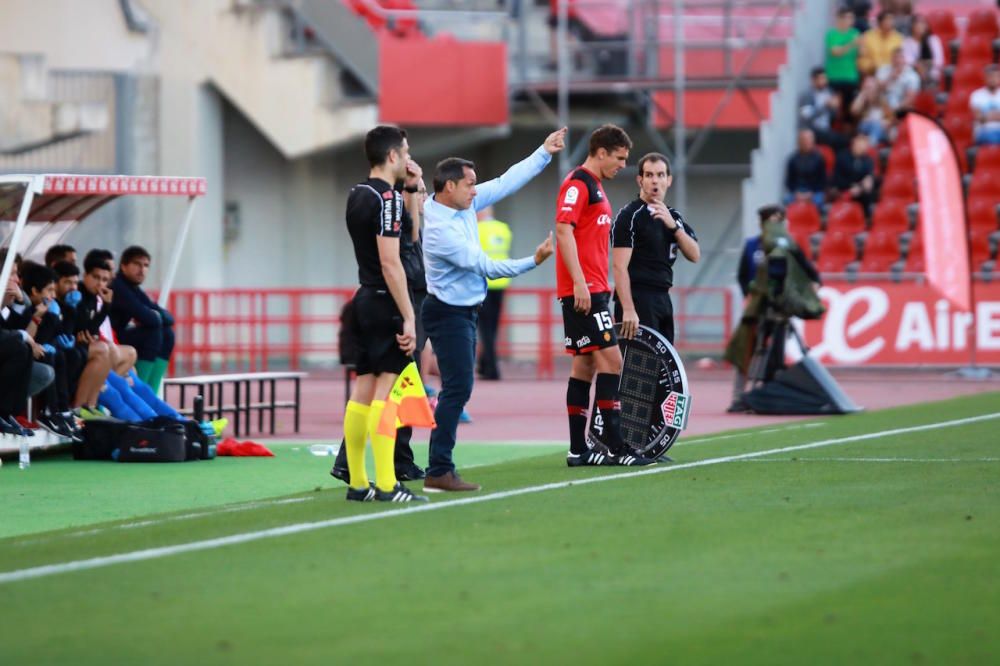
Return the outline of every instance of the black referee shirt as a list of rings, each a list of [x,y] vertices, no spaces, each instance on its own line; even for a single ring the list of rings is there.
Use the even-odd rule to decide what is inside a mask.
[[[679,251],[674,231],[668,230],[663,222],[652,217],[643,199],[637,198],[621,209],[614,220],[611,233],[613,248],[632,248],[633,252],[628,268],[630,280],[633,287],[663,290],[669,289],[673,283],[673,265]],[[682,225],[687,234],[697,242],[697,238],[692,227],[685,222],[677,210],[668,207],[673,218]]]
[[[374,177],[352,187],[347,202],[346,217],[347,225],[353,244],[358,267],[359,285],[380,288],[388,288],[383,275],[376,240],[378,236],[400,238],[404,210],[401,193],[395,191],[388,182]]]

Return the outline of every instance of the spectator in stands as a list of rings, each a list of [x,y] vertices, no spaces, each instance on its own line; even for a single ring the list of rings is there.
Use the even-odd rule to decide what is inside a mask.
[[[812,130],[818,143],[831,146],[837,151],[847,146],[846,137],[832,129],[833,123],[839,113],[841,104],[841,97],[829,87],[826,71],[823,67],[815,67],[811,73],[811,87],[800,96],[799,105],[799,127]]]
[[[786,203],[796,199],[812,200],[818,207],[823,205],[825,197],[826,183],[826,168],[823,156],[815,147],[815,138],[813,132],[808,129],[802,129],[798,131],[797,151],[790,156],[787,162],[785,184],[787,191],[785,199]]]
[[[46,252],[44,258],[45,266],[52,268],[58,263],[64,261],[69,262],[73,264],[77,264],[77,254],[76,249],[72,246],[64,244],[58,244],[50,247]]]
[[[172,315],[153,301],[144,291],[141,286],[147,277],[151,259],[149,252],[141,246],[130,246],[124,250],[121,256],[119,271],[110,286],[114,296],[111,303],[109,319],[120,344],[133,346],[137,351],[136,372],[141,380],[157,391],[166,372],[175,341]]]
[[[867,76],[862,82],[860,92],[851,105],[850,110],[850,115],[857,125],[858,131],[867,135],[871,144],[876,146],[885,141],[887,134],[886,128],[888,119],[891,113],[886,104],[882,89],[877,79],[873,76]]]
[[[894,16],[890,11],[883,10],[878,13],[877,25],[866,32],[862,36],[860,45],[859,68],[863,74],[873,74],[882,66],[891,64],[893,52],[903,46],[903,35],[896,30],[894,24]]]
[[[836,162],[834,172],[834,187],[838,195],[848,195],[854,200],[862,204],[867,213],[871,208],[874,185],[874,162],[868,151],[869,146],[868,137],[864,134],[859,133],[852,138],[850,148],[839,153]]]
[[[940,80],[941,73],[945,63],[943,46],[939,37],[933,33],[925,16],[916,14],[913,18],[911,34],[904,41],[903,49],[907,64],[915,68],[921,78],[924,85],[936,85]]]
[[[893,13],[895,29],[906,37],[912,33],[912,26],[914,18],[913,13],[913,5],[912,0],[881,0],[881,9]]]
[[[860,33],[864,33],[870,29],[869,15],[872,9],[872,4],[871,0],[846,0],[840,5],[845,9],[852,13],[853,27]]]
[[[975,134],[975,142],[980,145],[1000,145],[1000,65],[990,64],[985,67],[985,86],[973,92],[970,98],[970,108],[974,114],[976,123]]]
[[[914,68],[907,64],[903,48],[894,50],[891,63],[880,67],[876,76],[882,87],[886,104],[892,112],[896,112],[912,108],[913,101],[921,86],[920,77]]]
[[[836,25],[825,34],[825,69],[830,87],[841,96],[841,109],[846,110],[857,93],[860,78],[857,61],[861,34],[854,26],[854,13],[848,8],[842,8],[837,12]]]

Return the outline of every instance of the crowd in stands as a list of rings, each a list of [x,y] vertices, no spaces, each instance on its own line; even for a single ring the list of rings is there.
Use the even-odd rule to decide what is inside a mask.
[[[825,62],[812,70],[810,86],[800,97],[797,149],[786,162],[785,182],[790,230],[802,247],[819,260],[820,269],[829,272],[922,272],[916,228],[919,223],[914,164],[903,119],[912,110],[938,119],[954,143],[965,179],[970,217],[973,271],[991,272],[994,267],[1000,235],[1000,77],[1000,23],[997,9],[980,8],[966,16],[962,33],[954,14],[940,8],[921,15],[918,3],[907,0],[883,0],[872,21],[873,3],[866,0],[842,3],[825,40]]]
[[[180,415],[156,396],[173,348],[173,320],[169,312],[155,304],[141,288],[150,264],[150,253],[136,245],[123,251],[116,273],[112,252],[93,248],[84,258],[81,272],[75,248],[58,244],[47,251],[42,264],[16,257],[0,306],[0,434],[31,437],[38,426],[65,438],[80,439],[82,420],[112,416],[128,421],[140,421],[163,416],[180,419]],[[0,250],[0,266],[6,258],[6,250]],[[32,413],[28,412],[28,399],[34,397]]]

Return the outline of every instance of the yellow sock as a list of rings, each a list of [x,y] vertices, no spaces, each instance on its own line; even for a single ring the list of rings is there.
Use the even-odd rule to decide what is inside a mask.
[[[347,405],[344,421],[344,433],[347,459],[350,472],[351,487],[357,489],[368,488],[369,482],[365,467],[365,450],[368,418],[371,410],[369,406],[350,400]]]
[[[396,480],[394,468],[394,455],[395,433],[391,436],[378,433],[378,426],[385,404],[382,400],[373,400],[368,416],[368,433],[371,440],[375,464],[376,480],[376,487],[385,492],[391,491],[396,486]]]

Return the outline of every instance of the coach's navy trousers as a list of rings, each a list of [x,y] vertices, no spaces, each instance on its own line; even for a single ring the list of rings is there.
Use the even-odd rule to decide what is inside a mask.
[[[455,470],[452,453],[456,443],[457,431],[460,416],[472,393],[476,345],[476,332],[480,306],[452,306],[429,294],[423,304],[421,315],[424,328],[431,342],[436,355],[442,384],[435,413],[436,428],[431,432],[427,475],[439,476]]]

